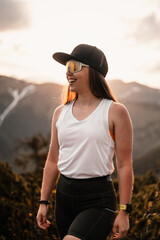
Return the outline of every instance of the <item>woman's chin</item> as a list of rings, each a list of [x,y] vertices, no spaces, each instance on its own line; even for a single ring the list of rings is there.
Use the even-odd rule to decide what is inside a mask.
[[[76,92],[76,88],[73,86],[69,86],[69,90],[72,92]]]

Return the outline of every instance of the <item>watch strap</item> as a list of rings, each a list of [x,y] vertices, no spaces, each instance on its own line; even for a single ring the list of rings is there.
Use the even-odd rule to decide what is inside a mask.
[[[49,202],[45,200],[39,200],[38,203],[41,204],[49,205]]]

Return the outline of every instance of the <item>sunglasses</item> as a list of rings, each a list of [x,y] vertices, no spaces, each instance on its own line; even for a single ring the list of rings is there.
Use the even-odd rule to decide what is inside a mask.
[[[84,64],[78,61],[72,60],[71,60],[67,62],[66,66],[67,72],[69,70],[71,73],[75,73],[81,71],[83,66],[88,67],[90,66],[85,64]]]

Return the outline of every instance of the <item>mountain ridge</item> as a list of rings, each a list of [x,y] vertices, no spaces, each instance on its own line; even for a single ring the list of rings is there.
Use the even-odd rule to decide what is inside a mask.
[[[31,137],[39,133],[45,135],[50,133],[51,121],[54,110],[62,101],[63,86],[56,83],[47,83],[37,84],[3,76],[0,76],[0,118],[6,109],[16,97],[21,96],[24,89],[30,86],[34,86],[34,91],[29,95],[19,99],[18,103],[8,114],[0,127],[0,160],[12,163],[14,156],[14,146],[17,139],[23,139],[26,137]],[[146,152],[152,151],[160,139],[160,130],[159,126],[160,118],[160,101],[159,96],[160,90],[151,88],[134,82],[130,83],[125,83],[121,80],[111,80],[107,83],[117,98],[119,102],[123,103],[127,108],[130,114],[133,123],[134,137],[133,155],[134,159],[137,159],[144,156]]]

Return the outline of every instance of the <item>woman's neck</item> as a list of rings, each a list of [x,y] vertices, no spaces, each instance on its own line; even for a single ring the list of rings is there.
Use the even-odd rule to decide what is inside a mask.
[[[91,105],[101,100],[101,99],[96,97],[91,93],[84,94],[86,93],[82,94],[78,94],[78,99],[76,101],[77,104],[80,105]]]

